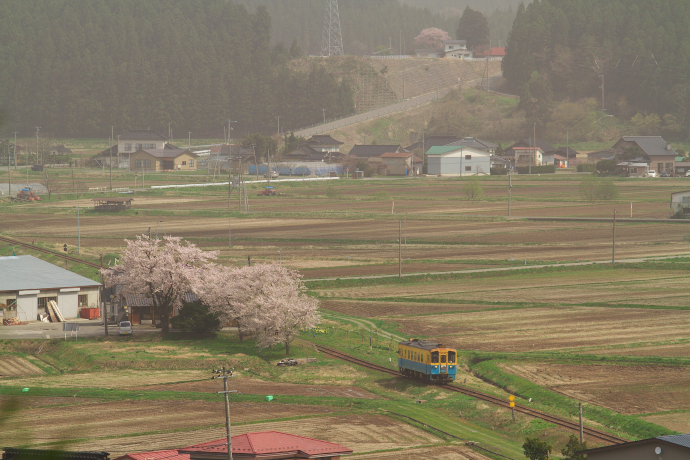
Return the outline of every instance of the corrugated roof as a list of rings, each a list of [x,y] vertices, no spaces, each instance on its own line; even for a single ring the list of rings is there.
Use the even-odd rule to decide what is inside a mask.
[[[139,453],[127,454],[123,456],[118,457],[113,460],[155,460],[159,459],[174,460],[190,460],[190,454],[179,454],[177,450],[162,450],[160,451],[152,451]]]
[[[305,142],[307,143],[316,143],[326,145],[341,145],[345,143],[335,139],[329,135],[314,135]]]
[[[685,447],[690,449],[690,434],[683,434],[679,435],[675,435],[661,436],[656,438],[664,441]]]
[[[102,284],[29,255],[0,257],[0,291],[10,291],[65,288],[95,286],[100,286]]]
[[[429,155],[438,155],[443,154],[454,151],[461,150],[462,148],[463,147],[453,146],[435,146],[427,150],[426,154]]]
[[[137,295],[131,294],[125,294],[125,300],[128,307],[153,307],[153,300],[150,298],[142,297]]]
[[[265,431],[232,436],[232,453],[243,454],[276,454],[286,452],[301,452],[309,456],[316,455],[320,456],[335,455],[344,455],[351,454],[353,450],[338,444],[276,431]],[[224,438],[179,449],[180,453],[192,453],[197,452],[208,453],[227,453],[227,445]]]

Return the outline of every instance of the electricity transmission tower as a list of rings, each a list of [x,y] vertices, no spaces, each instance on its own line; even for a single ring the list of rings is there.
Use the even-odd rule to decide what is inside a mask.
[[[326,0],[327,2],[321,50],[321,56],[344,55],[341,30],[339,17],[338,2],[337,0]]]

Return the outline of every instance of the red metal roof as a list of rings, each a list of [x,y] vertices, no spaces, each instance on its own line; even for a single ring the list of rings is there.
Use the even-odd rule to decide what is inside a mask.
[[[190,454],[181,454],[176,450],[162,450],[160,451],[152,451],[139,453],[129,454],[119,457],[113,460],[163,460],[161,459],[170,460],[190,460]]]
[[[253,455],[266,454],[275,454],[293,452],[301,452],[309,456],[323,456],[327,454],[333,454],[344,455],[353,453],[352,449],[338,444],[276,431],[265,431],[232,436],[232,453]],[[191,453],[198,452],[207,454],[212,453],[227,453],[227,446],[224,438],[179,449],[180,453]]]

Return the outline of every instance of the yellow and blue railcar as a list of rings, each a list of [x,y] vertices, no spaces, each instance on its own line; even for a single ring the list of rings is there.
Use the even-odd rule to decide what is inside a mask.
[[[445,347],[441,344],[433,341],[427,341],[411,338],[410,340],[399,342],[398,357],[398,363],[400,372],[404,375],[428,381],[432,381],[442,383],[451,382],[456,378],[457,370],[457,353],[455,349]]]

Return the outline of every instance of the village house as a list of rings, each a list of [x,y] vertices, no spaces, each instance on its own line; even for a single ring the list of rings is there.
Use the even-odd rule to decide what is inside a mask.
[[[197,169],[196,159],[197,155],[187,150],[175,149],[143,149],[131,154],[130,161],[130,169],[134,171],[172,171],[193,170]]]
[[[444,146],[448,145],[453,142],[460,140],[460,138],[454,135],[429,135],[414,143],[404,149],[411,152],[417,149],[419,149],[423,152],[427,151],[430,148],[436,146]]]
[[[617,159],[627,148],[634,147],[638,147],[642,153],[639,158],[628,158],[628,160],[647,163],[650,170],[655,170],[658,175],[663,172],[674,173],[677,154],[667,142],[660,136],[623,136],[613,147],[614,154]]]
[[[465,138],[454,141],[444,145],[450,146],[454,146],[469,147],[474,148],[479,150],[483,150],[493,155],[498,145],[485,141],[471,137],[465,137]]]
[[[649,165],[646,163],[631,161],[627,162],[623,162],[617,163],[617,167],[619,171],[620,171],[628,177],[647,177],[649,172]]]
[[[335,443],[274,431],[265,432],[256,432],[232,436],[231,441],[233,459],[239,460],[268,459],[276,460],[299,459],[311,459],[316,458],[324,460],[340,460],[342,456],[353,454],[353,449]],[[228,447],[225,439],[219,439],[183,448],[178,450],[179,455],[189,455],[189,460],[226,460],[228,456]]]
[[[586,455],[587,460],[662,460],[678,460],[690,458],[690,434],[660,436],[653,438],[621,443],[582,451],[576,453]]]
[[[490,175],[490,153],[485,151],[476,149],[469,147],[445,146],[431,147],[426,153],[427,157],[427,172],[432,175],[451,176]]]
[[[514,153],[514,165],[517,167],[527,167],[531,165],[534,166],[541,166],[543,163],[543,158],[544,152],[540,148],[528,147],[511,147],[511,149]]]
[[[117,153],[122,154],[128,154],[143,150],[160,150],[164,149],[168,139],[157,132],[153,130],[133,130],[119,135],[119,141],[117,145]]]
[[[386,152],[380,158],[385,166],[386,174],[389,175],[402,175],[406,176],[411,175],[419,175],[421,171],[422,160],[410,152]]]

